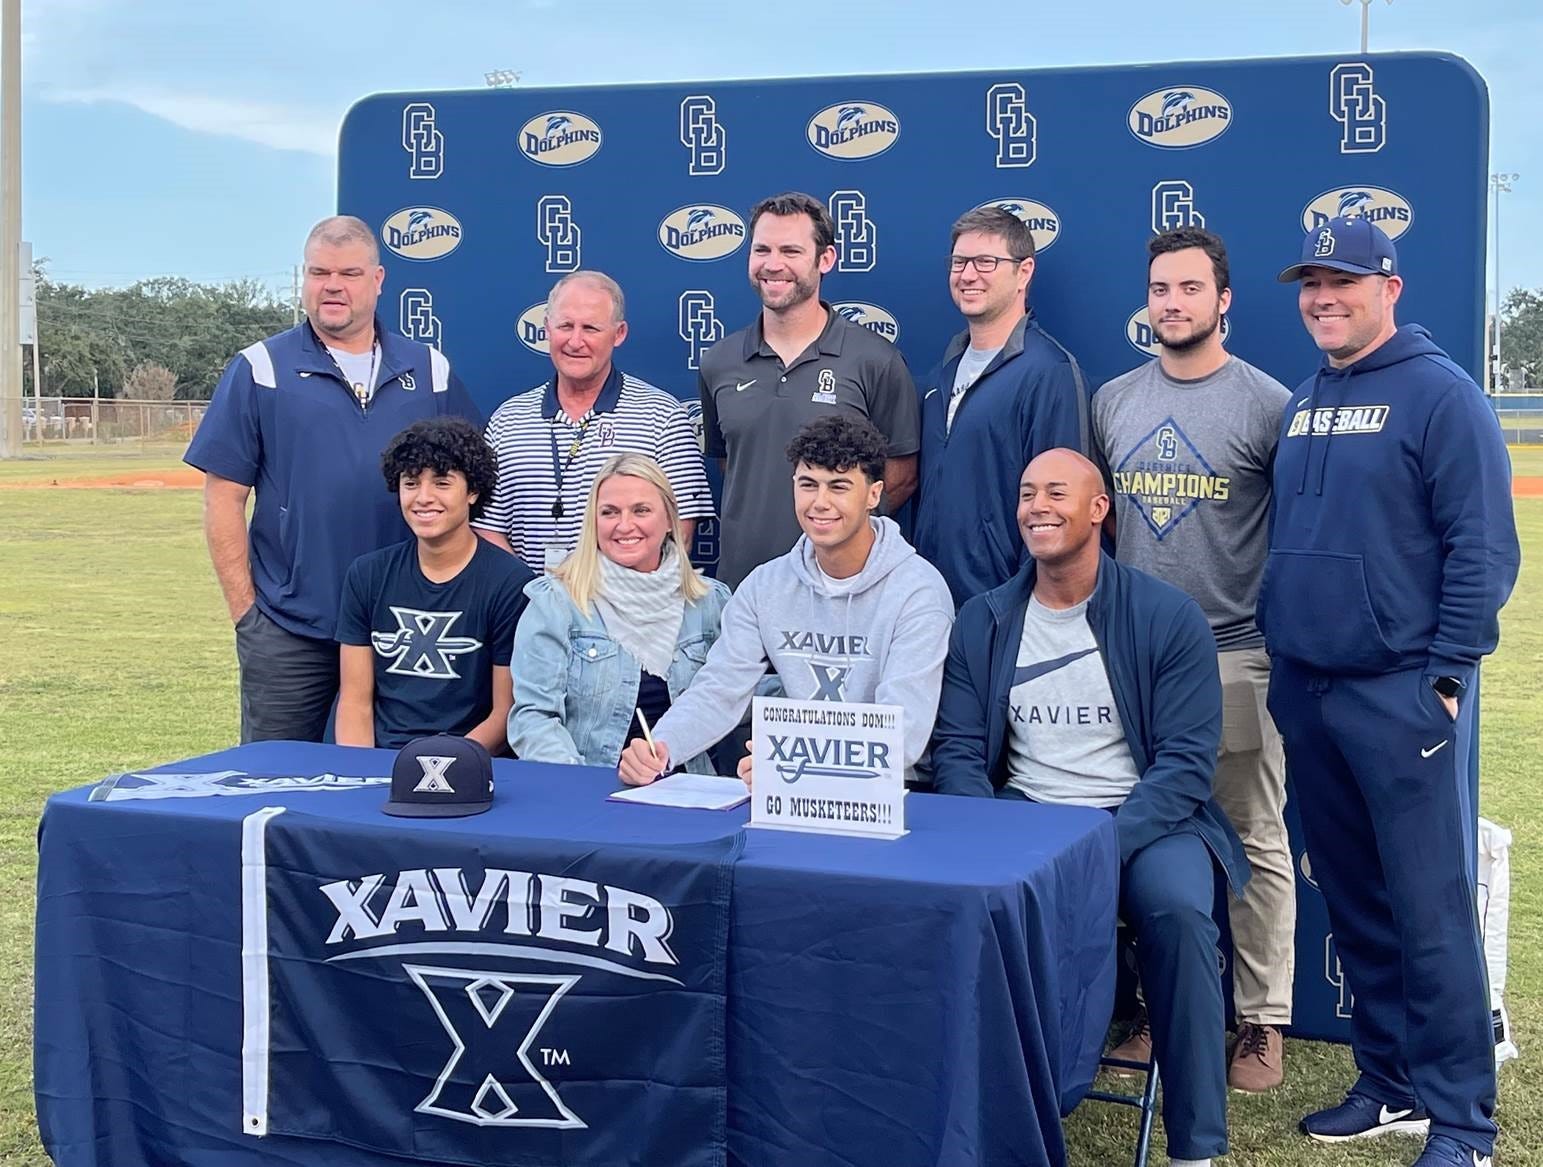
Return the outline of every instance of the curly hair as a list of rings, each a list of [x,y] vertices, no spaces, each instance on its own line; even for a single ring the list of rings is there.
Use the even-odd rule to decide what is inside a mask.
[[[497,458],[479,431],[462,417],[446,416],[417,421],[396,435],[382,453],[382,470],[388,492],[398,493],[401,478],[429,470],[438,475],[459,472],[465,477],[469,491],[477,496],[470,508],[470,519],[478,519],[489,500],[497,480]]]
[[[832,414],[817,419],[804,426],[786,448],[786,456],[795,468],[800,464],[839,473],[858,466],[871,483],[883,480],[887,451],[887,441],[871,422],[858,415]]]

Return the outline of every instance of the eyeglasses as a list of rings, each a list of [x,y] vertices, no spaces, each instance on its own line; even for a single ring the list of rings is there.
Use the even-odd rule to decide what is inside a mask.
[[[993,255],[962,256],[956,254],[949,257],[950,272],[962,273],[967,265],[973,264],[977,272],[985,276],[995,271],[999,263],[1005,262],[1013,264],[1021,263],[1024,257],[997,256]]]

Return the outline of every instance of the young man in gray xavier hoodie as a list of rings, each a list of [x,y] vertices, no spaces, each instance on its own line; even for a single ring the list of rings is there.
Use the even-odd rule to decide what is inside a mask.
[[[954,611],[951,595],[940,573],[913,550],[893,521],[870,514],[879,506],[887,445],[882,435],[865,419],[832,413],[805,426],[787,448],[793,468],[795,510],[803,534],[789,552],[754,569],[723,609],[721,634],[692,683],[653,728],[654,750],[639,737],[622,754],[618,772],[625,783],[643,785],[717,742],[738,725],[770,662],[790,699],[886,703],[902,707],[907,778],[927,746],[935,719]],[[748,777],[748,761],[740,763],[741,777]]]

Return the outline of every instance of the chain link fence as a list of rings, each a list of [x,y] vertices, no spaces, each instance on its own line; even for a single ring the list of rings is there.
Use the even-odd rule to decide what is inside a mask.
[[[26,397],[22,404],[23,446],[30,448],[59,444],[141,444],[188,443],[207,409],[208,401],[153,401],[114,399]],[[1543,393],[1497,394],[1491,399],[1508,445],[1543,445]]]
[[[153,401],[116,399],[27,397],[22,401],[22,447],[31,449],[60,445],[129,444],[188,443],[207,409],[208,401]]]
[[[1543,444],[1543,392],[1507,393],[1493,395],[1490,400],[1493,405],[1507,444],[1512,445],[1534,445]]]

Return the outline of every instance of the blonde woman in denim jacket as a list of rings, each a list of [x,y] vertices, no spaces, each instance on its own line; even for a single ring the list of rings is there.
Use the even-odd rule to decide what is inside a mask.
[[[508,720],[509,743],[519,759],[614,768],[626,743],[642,734],[637,718],[640,707],[652,724],[690,684],[719,635],[721,611],[730,594],[726,585],[699,575],[682,551],[682,531],[677,504],[663,470],[647,456],[625,452],[606,463],[591,486],[578,547],[560,566],[526,586],[529,604],[516,629],[512,666],[515,701]],[[687,760],[685,770],[712,773],[706,753]]]

